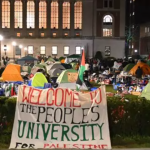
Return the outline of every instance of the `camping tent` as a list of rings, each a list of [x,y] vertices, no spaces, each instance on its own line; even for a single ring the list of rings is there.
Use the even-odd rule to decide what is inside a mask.
[[[129,73],[132,75],[135,75],[136,71],[138,68],[140,66],[143,72],[143,75],[150,75],[150,67],[146,64],[142,62],[138,62],[130,71]]]
[[[31,71],[31,67],[29,66],[23,65],[21,68],[21,72],[25,72],[30,73]]]
[[[20,65],[12,64],[8,64],[5,69],[3,73],[2,74],[2,80],[5,81],[13,82],[18,81],[23,81],[22,77],[21,76],[21,66]]]
[[[127,65],[123,68],[124,73],[125,72],[128,72],[136,65],[131,63]]]
[[[64,70],[58,78],[57,80],[58,86],[58,87],[65,88],[69,88],[75,90],[76,88],[76,83],[78,76],[78,72],[77,71],[72,69],[67,69],[69,70]],[[88,89],[85,84],[83,84],[80,89],[83,90],[88,90]]]
[[[37,63],[38,60],[35,58],[31,56],[26,56],[24,57],[23,57],[17,60],[18,62],[18,64],[23,65],[26,63],[34,64],[38,64]]]
[[[57,77],[61,74],[63,70],[59,69],[60,68],[56,68],[51,70],[50,69],[49,73],[51,77]]]
[[[41,64],[39,64],[35,65],[31,70],[31,73],[34,74],[39,70],[37,69],[41,69],[46,70],[46,67],[45,66]]]
[[[70,62],[81,60],[81,55],[75,54],[69,56],[65,59],[65,63],[72,63]]]
[[[65,66],[64,68],[62,64],[61,66],[61,63],[55,63],[50,65],[49,65],[45,68],[47,68],[48,73],[50,73],[50,70],[55,69],[56,69],[56,68],[61,70],[65,70]]]
[[[141,97],[144,97],[148,100],[150,100],[150,81],[146,86],[142,92]]]
[[[33,76],[34,77],[30,80],[33,80],[31,82],[31,86],[35,87],[36,88],[44,88],[45,83],[49,83],[48,82],[46,78],[42,73],[38,72]]]

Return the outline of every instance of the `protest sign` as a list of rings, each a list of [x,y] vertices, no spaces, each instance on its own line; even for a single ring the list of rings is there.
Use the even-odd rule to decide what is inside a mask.
[[[44,90],[26,86],[27,85],[19,86],[18,93],[14,123],[11,141],[10,148],[17,149],[24,149],[35,148],[50,149],[61,148],[65,149],[69,148],[78,149],[111,149],[109,130],[108,124],[107,105],[105,87],[98,88],[96,91],[87,93],[82,93],[65,89],[58,88],[56,89],[46,89]]]

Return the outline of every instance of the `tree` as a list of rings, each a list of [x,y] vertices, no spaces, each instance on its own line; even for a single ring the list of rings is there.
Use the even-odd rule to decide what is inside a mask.
[[[127,27],[126,26],[125,33],[126,42],[125,45],[125,54],[126,58],[128,58],[129,50],[129,45],[131,41],[133,42],[134,40],[134,43],[136,39],[136,35],[138,27],[139,26],[134,27],[134,28],[131,26]]]

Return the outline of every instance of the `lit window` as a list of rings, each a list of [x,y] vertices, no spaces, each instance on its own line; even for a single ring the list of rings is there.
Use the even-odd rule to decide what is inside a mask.
[[[29,36],[33,36],[33,33],[29,33]]]
[[[52,55],[57,55],[57,46],[52,46]]]
[[[27,28],[35,28],[35,5],[34,1],[30,0],[28,0],[27,5]]]
[[[70,29],[70,3],[68,2],[64,2],[63,5],[63,29]]]
[[[112,17],[110,15],[106,15],[105,17],[104,15],[103,22],[104,23],[112,23]]]
[[[47,26],[47,8],[46,1],[40,1],[39,6],[39,28],[46,28]]]
[[[80,33],[76,33],[76,36],[80,36]]]
[[[17,33],[17,37],[20,37],[22,35],[19,33]]]
[[[81,54],[81,47],[76,47],[76,54]]]
[[[132,0],[130,0],[130,3],[132,3]]]
[[[64,48],[64,55],[68,55],[69,53],[69,48],[70,47],[66,46]]]
[[[82,2],[79,1],[75,3],[74,8],[74,28],[77,29],[82,29]]]
[[[22,28],[23,26],[23,9],[22,2],[20,1],[15,1],[15,5],[14,6],[15,11],[14,14],[15,12],[14,16],[16,16],[14,18],[15,28]]]
[[[147,31],[148,32],[150,32],[150,28],[148,26]]]
[[[68,33],[64,33],[64,36],[68,36]]]
[[[41,33],[41,37],[44,37],[45,34],[43,33]]]
[[[54,1],[51,3],[51,29],[58,29],[58,17],[59,19],[58,14],[58,2]]]
[[[112,29],[103,29],[103,36],[106,37],[111,37],[112,35]]]
[[[41,55],[45,55],[46,53],[46,47],[45,46],[41,46],[40,49],[40,53]]]
[[[133,50],[134,46],[132,43],[132,48]]]
[[[133,16],[135,14],[133,11]]]
[[[28,46],[28,54],[33,55],[33,46]]]
[[[145,27],[145,33],[147,33],[147,27]]]
[[[53,36],[53,37],[57,37],[55,36],[57,35],[54,31]]]
[[[2,28],[10,28],[10,2],[7,0],[3,0],[2,3]]]

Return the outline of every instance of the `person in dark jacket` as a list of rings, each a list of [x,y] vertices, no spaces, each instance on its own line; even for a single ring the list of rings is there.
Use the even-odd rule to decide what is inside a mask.
[[[143,71],[142,70],[139,65],[138,68],[135,73],[137,78],[140,79],[142,78]]]

